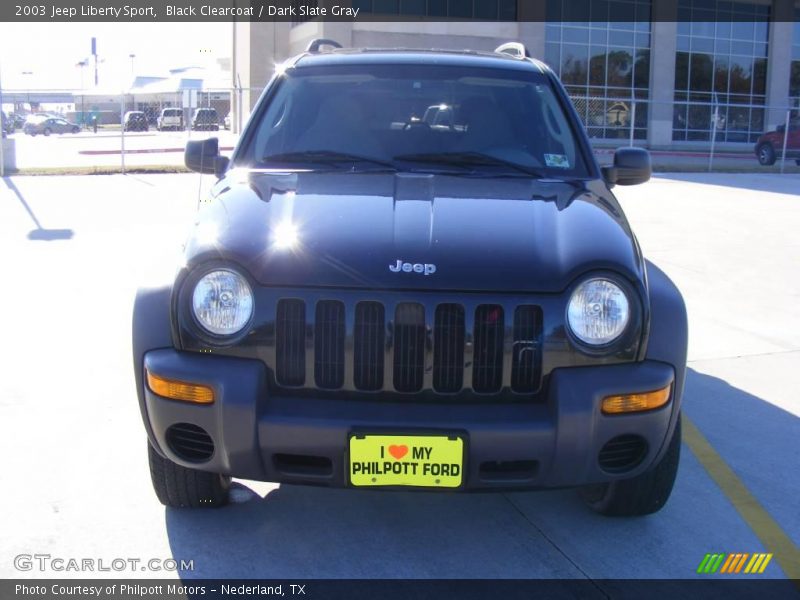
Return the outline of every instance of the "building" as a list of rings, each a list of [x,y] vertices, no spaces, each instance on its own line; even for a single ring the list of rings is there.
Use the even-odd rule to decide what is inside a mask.
[[[523,42],[532,54],[548,63],[560,76],[596,145],[631,137],[653,148],[708,146],[713,135],[715,143],[737,147],[753,143],[760,133],[785,122],[787,111],[800,105],[800,2],[793,0],[586,0],[582,3],[511,0],[349,0],[360,12],[356,22],[304,21],[268,23],[237,23],[233,25],[233,74],[244,90],[240,102],[247,113],[279,62],[304,50],[310,40],[323,36],[350,47],[392,47],[491,50],[510,39]],[[319,0],[318,6],[349,4],[339,0]],[[361,16],[379,18],[384,15],[397,21],[369,21]],[[426,16],[452,19],[438,22],[421,20]]]

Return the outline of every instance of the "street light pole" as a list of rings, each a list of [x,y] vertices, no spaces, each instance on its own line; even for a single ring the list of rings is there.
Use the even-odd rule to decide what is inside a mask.
[[[131,74],[132,78],[131,85],[131,89],[134,87],[135,83],[134,58],[135,60],[136,56],[134,53],[129,53],[129,57],[131,61]],[[134,97],[132,93],[132,110],[136,110],[135,99],[135,95]]]
[[[86,121],[85,108],[84,99],[85,101],[84,70],[86,66],[88,66],[89,62],[88,58],[78,62],[76,66],[80,67],[81,79],[81,121],[85,130],[86,126]]]

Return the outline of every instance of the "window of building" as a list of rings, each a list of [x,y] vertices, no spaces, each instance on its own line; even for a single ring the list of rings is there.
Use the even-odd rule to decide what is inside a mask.
[[[679,0],[679,16],[676,59],[673,131],[673,141],[710,141],[712,130],[716,132],[716,140],[730,142],[755,142],[764,129],[768,44],[769,5],[740,2],[725,2],[721,0]]]
[[[792,47],[792,58],[790,76],[790,95],[792,106],[796,108],[800,109],[800,8],[796,8],[794,18],[793,42]]]
[[[416,16],[443,17],[461,19],[514,21],[517,15],[517,0],[352,0],[352,7],[360,10],[359,14],[401,15]]]
[[[548,2],[547,10],[545,62],[560,76],[591,138],[628,138],[633,123],[635,139],[646,139],[650,74],[651,16],[651,0],[588,0],[588,2],[570,4],[556,0]]]

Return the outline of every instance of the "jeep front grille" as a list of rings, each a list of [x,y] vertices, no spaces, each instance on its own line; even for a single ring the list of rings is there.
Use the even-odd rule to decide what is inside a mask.
[[[529,305],[523,305],[516,308],[514,316],[511,386],[514,391],[522,393],[533,393],[538,387],[541,363],[537,346],[541,328],[541,321],[538,307]]]
[[[433,386],[437,392],[452,393],[460,391],[463,384],[464,361],[465,319],[463,306],[456,304],[441,304],[436,307],[434,324]]]
[[[416,392],[422,389],[424,372],[425,347],[427,334],[426,328],[424,307],[420,304],[414,303],[401,303],[396,306],[394,325],[394,341],[393,378],[394,388],[400,392]]]
[[[380,302],[357,302],[355,310],[355,320],[353,334],[353,381],[355,389],[365,391],[377,391],[383,387],[385,346],[385,308]]]
[[[481,393],[490,393],[499,391],[502,383],[504,326],[504,317],[502,305],[484,304],[477,307],[475,318],[475,332],[473,377],[472,386],[475,391]]]
[[[276,321],[276,361],[275,370],[278,383],[287,386],[302,386],[305,382],[305,341],[306,337],[305,326],[305,301],[294,299],[283,299],[278,302]]]
[[[467,394],[490,396],[507,393],[532,395],[539,391],[542,377],[542,310],[536,305],[505,303],[455,302],[430,303],[420,296],[420,302],[398,300],[386,303],[357,298],[359,294],[344,292],[341,300],[326,299],[322,294],[309,296],[306,300],[283,298],[276,302],[274,336],[253,341],[259,345],[274,342],[274,381],[280,388],[351,392],[380,392],[404,395],[421,393],[444,397]]]
[[[317,303],[316,308],[315,324],[314,369],[316,386],[323,389],[340,389],[344,382],[345,325],[344,312],[344,303],[337,301],[325,300]]]

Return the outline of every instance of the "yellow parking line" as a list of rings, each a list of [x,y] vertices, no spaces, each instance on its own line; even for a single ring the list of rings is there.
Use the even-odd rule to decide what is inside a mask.
[[[683,414],[683,440],[762,543],[768,552],[772,554],[788,578],[800,581],[800,550],[778,524],[762,506],[694,424]]]

